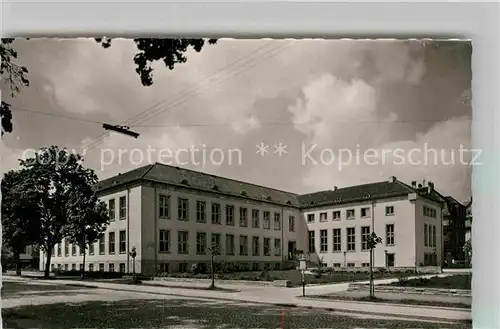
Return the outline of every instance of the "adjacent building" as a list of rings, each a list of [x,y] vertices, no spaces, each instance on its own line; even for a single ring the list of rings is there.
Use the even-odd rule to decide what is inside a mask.
[[[465,230],[466,228],[465,239],[467,241],[472,241],[472,236],[471,232],[472,224],[472,199],[471,199],[466,206],[466,219]]]
[[[443,248],[442,231],[444,200],[435,194],[432,182],[426,187],[412,187],[392,177],[386,181],[301,195],[204,173],[156,163],[133,170],[102,181],[97,186],[99,197],[108,204],[111,222],[99,241],[89,247],[86,258],[86,271],[114,271],[152,273],[189,271],[194,264],[209,262],[213,250],[218,261],[242,269],[279,268],[294,258],[298,250],[302,251],[309,261],[332,267],[364,267],[369,263],[369,253],[366,246],[366,237],[372,232],[383,238],[383,243],[375,249],[374,265],[378,267],[408,267],[441,265]],[[83,265],[79,247],[63,242],[55,247],[51,267],[67,270],[78,269]],[[137,253],[134,265],[129,253],[134,246]],[[39,267],[43,268],[44,260],[42,256]]]

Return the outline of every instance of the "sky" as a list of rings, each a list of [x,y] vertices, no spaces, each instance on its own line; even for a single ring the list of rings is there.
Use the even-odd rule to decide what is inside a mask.
[[[132,40],[116,39],[107,50],[91,39],[32,39],[14,41],[13,47],[18,51],[17,63],[28,67],[30,84],[12,99],[5,91],[1,96],[13,106],[14,132],[4,135],[2,146],[2,172],[18,168],[18,158],[33,156],[32,150],[51,145],[65,147],[84,156],[86,166],[95,170],[99,178],[103,179],[149,163],[160,162],[210,173],[296,193],[305,193],[387,180],[392,176],[407,183],[433,181],[436,189],[461,201],[471,198],[471,163],[479,154],[471,149],[471,73],[469,46],[466,42],[451,42],[375,40],[244,40],[222,39],[216,45],[204,47],[201,52],[188,51],[186,62],[169,71],[160,61],[154,64],[154,85],[143,87],[132,60],[138,49]],[[103,131],[102,123],[125,125],[140,135],[138,139]]]

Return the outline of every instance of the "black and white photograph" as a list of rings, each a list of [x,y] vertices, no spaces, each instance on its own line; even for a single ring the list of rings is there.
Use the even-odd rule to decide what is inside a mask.
[[[353,39],[103,38],[4,38],[1,42],[1,126],[2,326],[7,329],[100,328],[178,328],[201,329],[230,328],[423,328],[472,328],[472,171],[484,162],[482,151],[472,146],[472,42],[466,39]]]

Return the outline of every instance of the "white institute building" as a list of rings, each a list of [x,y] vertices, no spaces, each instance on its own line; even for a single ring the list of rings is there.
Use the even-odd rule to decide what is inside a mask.
[[[108,204],[111,222],[99,241],[88,247],[86,259],[86,270],[131,272],[133,267],[129,251],[136,247],[135,269],[137,273],[179,272],[189,271],[193,263],[210,263],[210,247],[217,244],[220,254],[215,259],[256,270],[269,266],[276,269],[293,259],[293,251],[302,250],[308,260],[330,267],[364,267],[369,263],[369,252],[366,248],[366,238],[373,230],[384,241],[376,247],[373,266],[409,268],[442,264],[442,216],[443,200],[437,196],[432,183],[424,187],[410,186],[392,177],[386,181],[301,195],[190,170],[156,163],[135,169],[102,181],[97,186],[98,196]],[[79,247],[63,242],[55,246],[51,262],[52,269],[75,270],[83,266]],[[41,252],[40,269],[44,269],[45,257]]]

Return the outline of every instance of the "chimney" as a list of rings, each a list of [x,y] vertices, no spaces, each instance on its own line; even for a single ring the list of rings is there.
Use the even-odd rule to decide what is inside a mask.
[[[434,190],[434,186],[433,182],[428,182],[428,185],[427,192],[430,193]]]
[[[389,181],[389,183],[394,183],[396,181],[396,177],[394,176],[390,176]]]
[[[419,189],[422,188],[422,184],[418,184],[418,187]]]
[[[412,188],[416,188],[417,186],[417,185],[416,181],[412,181],[411,184]]]

